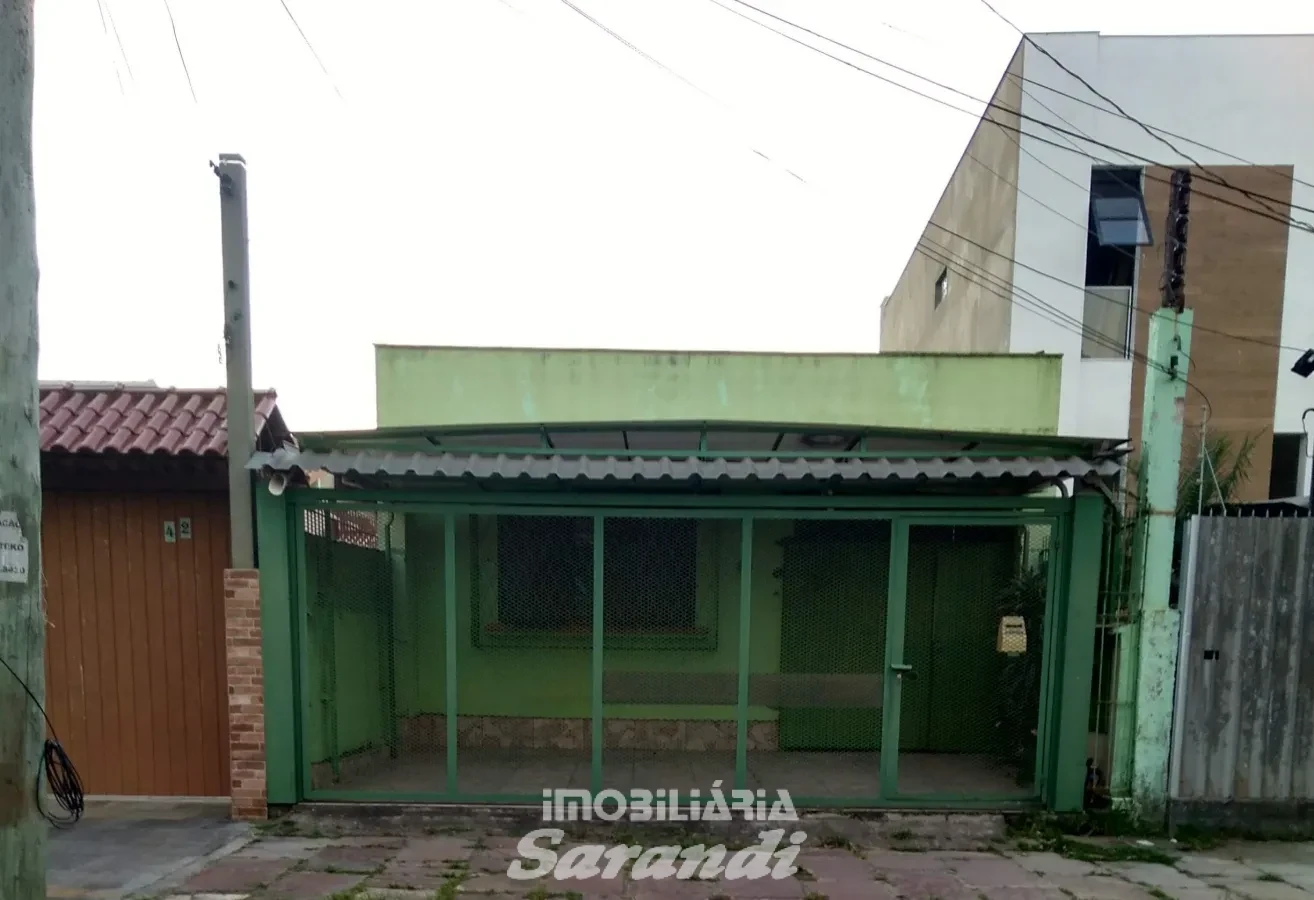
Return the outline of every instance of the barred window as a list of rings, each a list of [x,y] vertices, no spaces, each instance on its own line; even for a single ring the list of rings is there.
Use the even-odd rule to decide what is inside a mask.
[[[589,632],[592,620],[593,572],[593,521],[588,517],[507,515],[497,517],[497,629],[507,631]],[[681,632],[697,628],[697,522],[691,519],[618,517],[605,519],[603,560],[604,626],[611,633]]]

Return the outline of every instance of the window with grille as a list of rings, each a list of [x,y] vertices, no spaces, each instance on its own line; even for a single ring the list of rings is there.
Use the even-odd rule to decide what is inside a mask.
[[[591,630],[593,587],[593,521],[587,517],[502,515],[496,519],[496,617],[489,630],[505,632],[587,633]],[[698,557],[697,522],[689,519],[616,517],[605,520],[603,562],[604,626],[608,633],[632,634],[693,632],[698,626]]]

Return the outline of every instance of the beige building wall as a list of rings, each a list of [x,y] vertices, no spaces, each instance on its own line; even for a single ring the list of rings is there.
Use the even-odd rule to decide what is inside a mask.
[[[1006,352],[1009,348],[1017,195],[1019,149],[1016,116],[991,107],[977,127],[930,220],[1001,255],[994,254],[928,224],[892,294],[881,305],[880,351]],[[1001,107],[1018,110],[1021,102],[1022,48],[1020,44],[992,98]],[[936,282],[947,271],[949,288],[941,305],[935,306]]]

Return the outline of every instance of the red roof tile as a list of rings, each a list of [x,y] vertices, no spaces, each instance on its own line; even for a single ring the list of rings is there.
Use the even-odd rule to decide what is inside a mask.
[[[40,385],[40,447],[43,452],[59,453],[188,455],[222,457],[227,453],[226,393],[223,389],[181,390],[140,385],[73,383]],[[255,392],[255,433],[279,443],[291,437],[276,406],[276,394],[273,390]]]

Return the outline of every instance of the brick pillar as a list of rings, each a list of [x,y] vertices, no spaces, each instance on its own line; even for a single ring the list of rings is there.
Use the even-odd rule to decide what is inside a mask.
[[[265,742],[260,594],[257,569],[225,569],[224,574],[229,731],[229,747],[232,817],[241,820],[264,820],[267,816]]]

